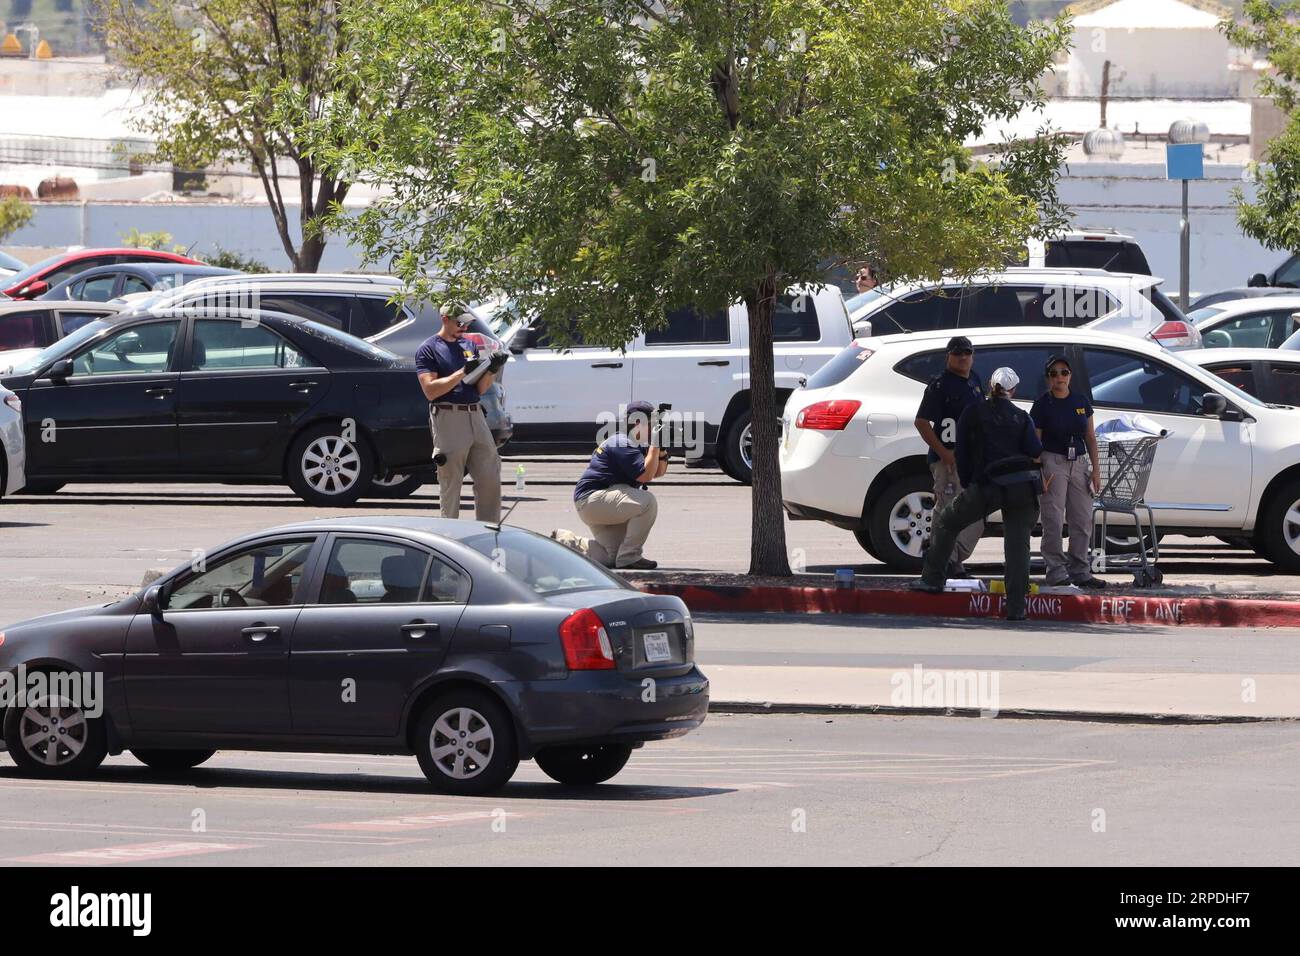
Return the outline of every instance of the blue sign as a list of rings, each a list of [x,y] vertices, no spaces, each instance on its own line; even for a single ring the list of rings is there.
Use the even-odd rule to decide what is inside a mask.
[[[1166,155],[1166,178],[1172,180],[1205,179],[1203,147],[1199,142],[1190,144],[1168,144]]]

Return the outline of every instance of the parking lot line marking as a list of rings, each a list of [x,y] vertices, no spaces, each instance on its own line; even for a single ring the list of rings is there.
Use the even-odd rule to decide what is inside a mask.
[[[193,833],[187,826],[169,827],[144,825],[93,823],[79,823],[55,821],[7,821],[0,821],[0,830],[78,833],[110,831],[115,835],[130,835],[149,836]],[[412,841],[403,839],[388,839],[377,837],[320,836],[300,835],[283,831],[275,832],[221,828],[213,831],[210,835],[236,839],[262,839],[270,842],[333,845],[384,846],[405,844]]]
[[[77,850],[60,851],[6,859],[11,863],[34,863],[103,865],[138,862],[236,850],[258,848],[257,844],[234,844],[203,842],[176,841],[133,844]]]
[[[420,814],[346,822],[317,823],[301,825],[303,829],[382,832],[399,832],[478,823],[500,819],[517,819],[537,814],[489,810],[474,810],[445,813]]]

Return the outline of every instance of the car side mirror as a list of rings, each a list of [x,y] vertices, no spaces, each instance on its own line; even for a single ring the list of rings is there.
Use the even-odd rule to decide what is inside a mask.
[[[167,603],[168,593],[165,585],[156,585],[148,588],[145,592],[142,599],[142,610],[156,618],[161,618]]]
[[[509,348],[510,352],[514,354],[521,354],[528,348],[534,347],[536,340],[536,334],[534,329],[530,328],[521,328],[512,336]]]
[[[1222,416],[1227,409],[1227,400],[1225,396],[1214,392],[1209,392],[1204,394],[1202,401],[1202,414],[1209,416]]]
[[[21,294],[28,295],[34,297],[42,295],[50,290],[50,284],[43,280],[37,279],[27,284],[20,290]]]
[[[53,364],[49,369],[47,374],[51,379],[58,380],[64,380],[73,374],[74,368],[74,362],[70,359],[60,359]]]
[[[1266,287],[1268,284],[1268,280],[1264,273],[1257,273],[1252,275],[1247,284],[1248,286],[1253,288],[1258,287]]]

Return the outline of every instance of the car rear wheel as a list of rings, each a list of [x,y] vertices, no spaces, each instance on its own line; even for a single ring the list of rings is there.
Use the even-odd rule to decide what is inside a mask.
[[[752,414],[750,409],[746,408],[738,414],[729,426],[718,449],[718,460],[723,471],[735,480],[748,485],[752,480]]]
[[[883,560],[877,551],[871,541],[870,535],[868,529],[858,529],[853,532],[854,536],[858,543],[868,555],[879,561]]]
[[[1275,564],[1284,570],[1291,572],[1300,571],[1300,481],[1292,481],[1273,496],[1260,516],[1257,532],[1265,554]]]
[[[8,709],[4,724],[4,735],[9,754],[20,771],[27,775],[48,778],[70,778],[88,774],[98,767],[107,754],[107,738],[102,718],[90,718],[82,708],[65,698],[45,696],[28,701],[26,706],[13,706]]]
[[[410,475],[396,474],[384,479],[376,478],[372,479],[369,496],[387,499],[397,499],[409,497],[424,484],[424,478],[418,475]]]
[[[355,434],[346,437],[338,424],[323,423],[305,430],[294,442],[289,453],[287,466],[289,486],[308,504],[324,507],[353,505],[372,485],[373,465],[370,452],[365,441]]]
[[[923,565],[924,549],[930,538],[934,514],[933,478],[928,474],[918,472],[893,482],[876,501],[868,519],[867,533],[879,559],[891,568],[910,573],[919,573]]]
[[[160,771],[173,772],[187,770],[200,765],[215,754],[215,750],[173,750],[131,749],[133,756],[152,769]]]
[[[592,746],[566,746],[547,748],[539,751],[535,756],[536,764],[553,780],[570,786],[592,786],[608,780],[621,771],[628,761],[632,752],[632,746],[616,744],[600,744]]]
[[[426,707],[417,725],[414,745],[421,768],[436,790],[457,795],[476,795],[494,792],[504,786],[514,774],[519,761],[513,722],[505,707],[487,693],[473,690],[456,690],[438,697]]]

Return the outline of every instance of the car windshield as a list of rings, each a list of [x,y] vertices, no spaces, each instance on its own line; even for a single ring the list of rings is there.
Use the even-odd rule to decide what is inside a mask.
[[[849,314],[854,315],[860,310],[878,299],[886,298],[887,294],[879,288],[875,288],[866,292],[856,294],[846,299],[844,304]]]
[[[463,539],[463,543],[492,560],[494,564],[538,593],[547,594],[584,590],[628,587],[625,583],[596,564],[554,540],[521,530],[505,527],[498,531],[487,531]]]
[[[0,269],[8,269],[18,273],[27,268],[22,261],[0,250]]]
[[[484,320],[493,336],[499,340],[504,340],[507,332],[522,321],[516,301],[508,298],[474,304],[470,310]]]
[[[63,358],[68,357],[83,344],[99,335],[103,331],[111,327],[113,323],[101,319],[86,323],[67,336],[27,359],[15,363],[8,374],[15,375],[23,375],[32,374],[46,365]]]
[[[1210,306],[1197,309],[1188,313],[1188,317],[1194,324],[1201,325],[1216,316],[1223,313],[1225,309]]]
[[[61,253],[46,258],[20,271],[6,279],[6,288],[20,285],[64,259],[67,254]]]
[[[1285,350],[1300,351],[1300,329],[1285,340],[1279,348]]]

